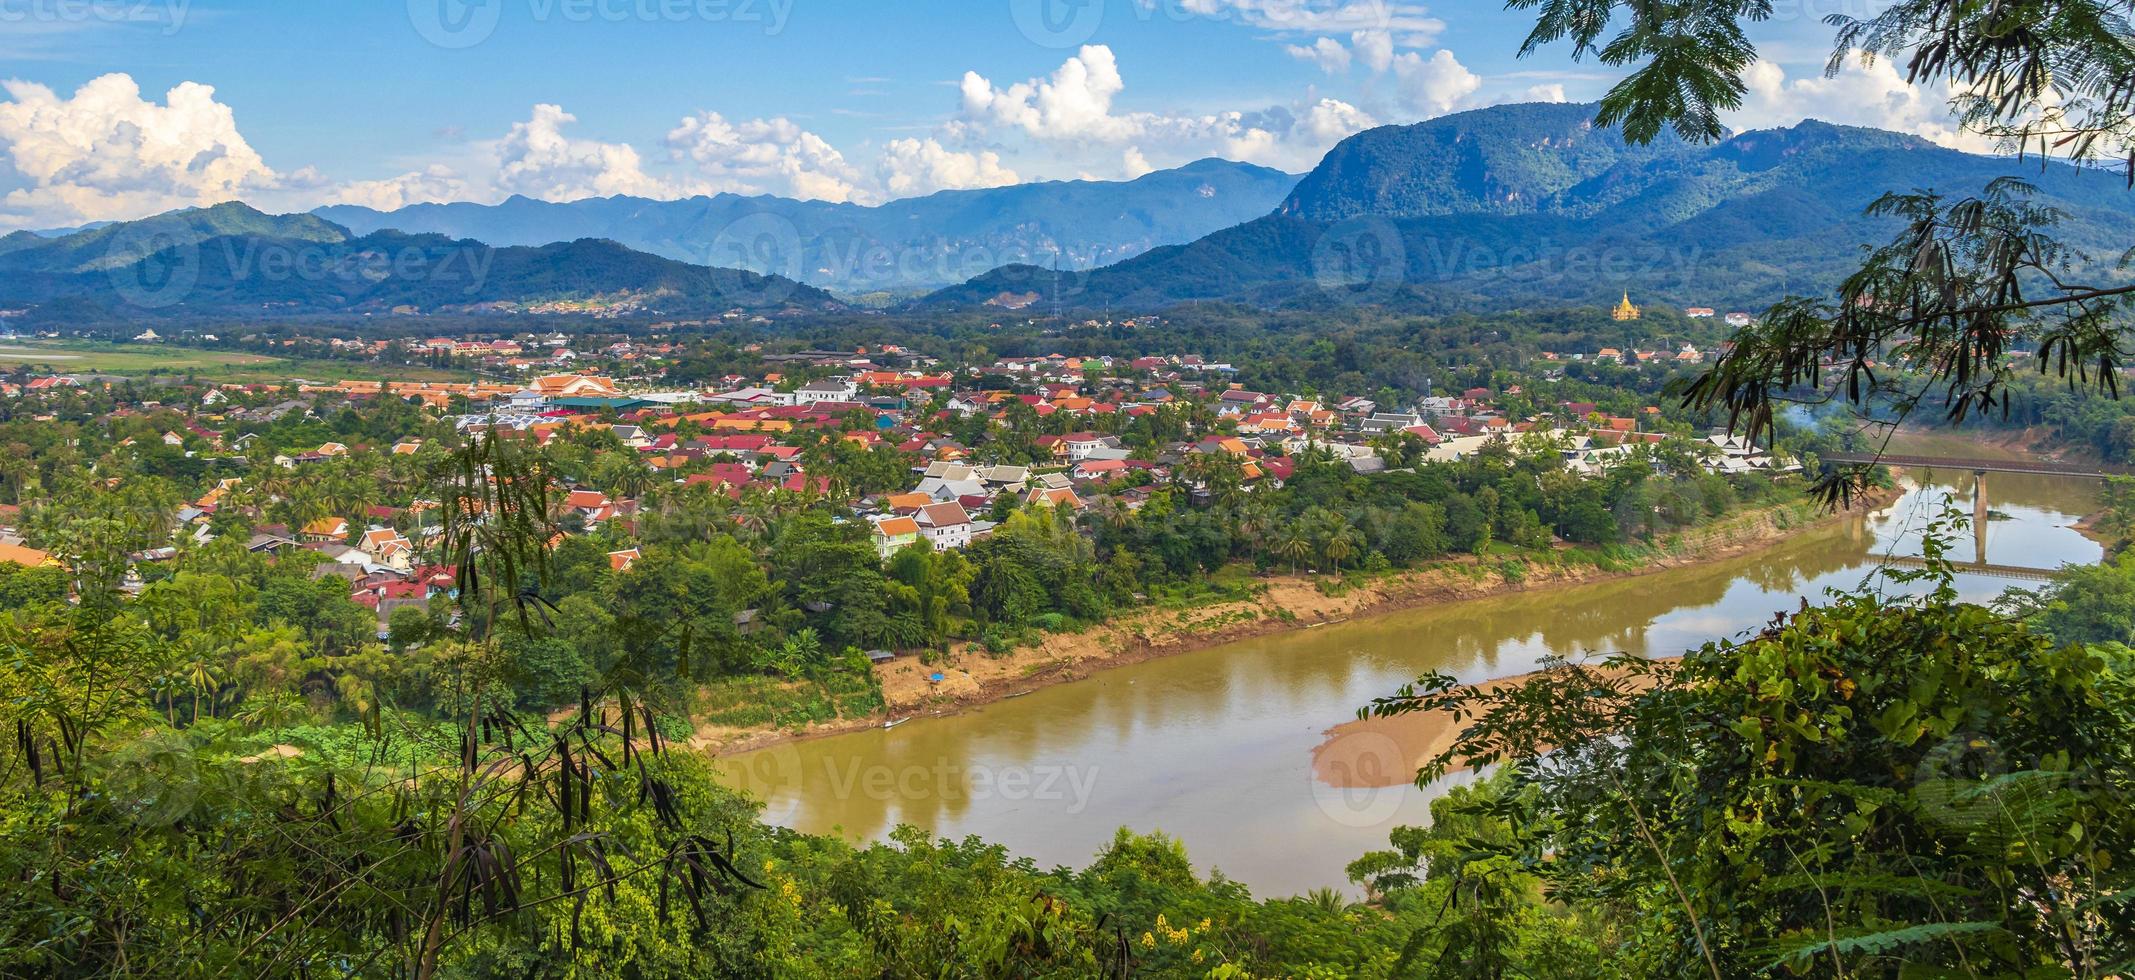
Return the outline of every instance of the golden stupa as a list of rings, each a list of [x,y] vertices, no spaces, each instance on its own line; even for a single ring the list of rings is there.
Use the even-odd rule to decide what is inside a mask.
[[[1627,289],[1620,303],[1616,305],[1612,312],[1612,319],[1619,321],[1637,320],[1641,318],[1641,310],[1629,301]]]

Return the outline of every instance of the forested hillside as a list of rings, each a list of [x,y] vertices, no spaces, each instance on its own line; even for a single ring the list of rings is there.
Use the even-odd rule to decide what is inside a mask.
[[[234,202],[205,209],[188,209],[49,239],[12,236],[0,254],[0,304],[77,306],[104,316],[255,317],[277,315],[516,312],[534,309],[588,313],[721,313],[732,310],[835,309],[840,305],[823,291],[775,276],[689,264],[638,252],[612,241],[589,239],[501,249],[479,241],[386,231],[361,236],[311,215],[268,215]]]
[[[1059,281],[1045,268],[1009,266],[932,296],[931,304],[973,304],[1029,292],[1074,308],[1154,309],[1191,301],[1232,300],[1270,307],[1374,302],[1421,313],[1615,302],[1627,290],[1638,303],[1757,311],[1787,293],[1812,294],[1831,288],[1859,263],[1856,246],[1886,241],[1902,223],[1864,212],[1885,191],[1933,190],[1954,199],[1979,194],[1994,178],[2015,175],[2030,184],[2034,203],[2062,213],[2056,235],[2089,258],[2077,267],[2110,278],[2122,243],[2135,233],[2135,205],[2120,174],[1967,154],[1894,133],[1808,121],[1792,127],[1735,134],[1711,146],[1664,140],[1627,148],[1619,134],[1592,125],[1593,105],[1517,105],[1495,107],[1357,134],[1337,146],[1272,215]]]

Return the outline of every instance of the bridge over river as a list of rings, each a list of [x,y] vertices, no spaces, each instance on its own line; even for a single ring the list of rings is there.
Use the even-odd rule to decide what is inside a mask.
[[[2004,565],[1979,562],[1953,562],[1949,563],[1952,571],[1959,573],[1971,573],[2034,581],[2051,581],[2058,571],[2026,566]],[[1926,560],[1918,557],[1890,556],[1879,559],[1880,563],[1889,566],[1917,569],[1925,569],[1930,566]]]
[[[1900,467],[1951,470],[1978,474],[1999,472],[2057,476],[2103,478],[2115,476],[2135,476],[2135,468],[2113,465],[2042,460],[2008,459],[1990,459],[1867,453],[1828,453],[1819,458],[1830,462],[1849,465],[1878,464]]]
[[[1847,465],[1885,465],[1905,468],[1968,472],[1973,474],[1975,561],[1970,563],[1952,563],[1957,570],[2045,581],[2055,575],[2055,570],[1989,564],[1986,559],[1986,545],[1989,516],[1985,485],[1987,473],[2006,473],[2100,479],[2122,476],[2135,476],[2135,467],[2102,464],[2007,458],[1997,459],[1843,452],[1825,454],[1820,458],[1829,462]],[[1889,558],[1892,564],[1925,567],[1919,559]]]

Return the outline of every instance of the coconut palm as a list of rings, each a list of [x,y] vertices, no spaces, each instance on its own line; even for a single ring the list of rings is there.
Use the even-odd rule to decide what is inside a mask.
[[[285,691],[269,691],[246,698],[235,714],[235,718],[248,730],[257,731],[263,729],[286,727],[303,721],[308,714],[303,700],[293,693]]]
[[[1330,526],[1329,532],[1320,549],[1321,553],[1328,561],[1332,570],[1339,574],[1342,562],[1354,554],[1362,536],[1345,522]]]
[[[1294,574],[1302,560],[1310,556],[1314,549],[1313,542],[1306,530],[1296,521],[1286,525],[1276,534],[1272,552],[1278,557],[1288,561]]]
[[[220,696],[223,674],[222,668],[204,659],[196,659],[185,670],[184,681],[192,693],[192,722],[197,723],[200,719],[203,696],[207,699],[210,717]]]
[[[1303,901],[1324,912],[1335,915],[1341,915],[1351,907],[1351,903],[1337,890],[1331,887],[1321,887],[1312,890],[1302,897]]]
[[[1235,522],[1239,533],[1244,536],[1252,553],[1257,556],[1263,551],[1267,531],[1273,526],[1274,516],[1271,509],[1264,501],[1256,499],[1245,502],[1235,512]]]

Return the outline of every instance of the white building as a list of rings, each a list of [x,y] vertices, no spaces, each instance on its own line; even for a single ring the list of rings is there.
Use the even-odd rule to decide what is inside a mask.
[[[858,388],[851,380],[837,379],[827,379],[812,382],[797,389],[794,393],[799,404],[812,404],[820,402],[848,402],[856,399]]]
[[[976,527],[960,502],[947,501],[920,508],[915,517],[921,533],[937,550],[959,548],[970,544]]]

